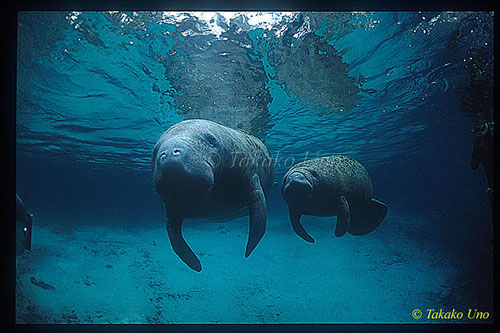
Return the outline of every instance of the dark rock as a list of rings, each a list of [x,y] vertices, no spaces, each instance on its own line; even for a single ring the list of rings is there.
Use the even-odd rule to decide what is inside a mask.
[[[35,285],[44,289],[51,290],[55,290],[55,287],[52,286],[42,281],[38,281],[32,276],[30,279],[31,282]]]
[[[229,231],[225,228],[221,226],[217,229],[220,233],[225,234],[227,234]]]

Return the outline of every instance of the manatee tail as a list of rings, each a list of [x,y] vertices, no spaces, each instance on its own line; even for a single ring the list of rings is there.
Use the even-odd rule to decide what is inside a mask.
[[[183,219],[175,219],[167,217],[167,230],[168,236],[174,251],[180,258],[180,259],[192,269],[198,272],[202,270],[200,262],[194,253],[189,246],[185,241],[182,235],[181,228]]]
[[[363,235],[371,232],[375,230],[381,223],[385,217],[387,212],[387,205],[375,199],[371,199],[370,203],[365,207],[361,209],[351,210],[351,222],[349,228],[349,233],[355,235]]]

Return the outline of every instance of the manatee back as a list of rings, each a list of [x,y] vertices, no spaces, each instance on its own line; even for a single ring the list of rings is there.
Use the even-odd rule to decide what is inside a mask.
[[[249,180],[255,173],[259,174],[261,185],[267,198],[272,188],[274,177],[274,164],[270,152],[263,142],[258,138],[243,131],[231,128],[209,120],[196,119],[191,121],[205,122],[203,123],[217,138],[222,144],[224,151],[221,156],[224,169],[234,168],[231,173],[240,174],[244,174]],[[243,185],[240,179],[238,186]]]
[[[236,152],[243,153],[233,160],[232,163],[245,165],[245,172],[250,179],[255,172],[259,175],[262,187],[267,198],[272,188],[274,181],[274,164],[270,152],[264,143],[258,138],[254,136],[234,129],[228,128],[232,132],[233,142],[236,143],[234,148]]]
[[[350,205],[364,204],[372,198],[373,189],[371,180],[365,168],[357,161],[349,157],[341,155],[332,155],[313,159],[298,164],[293,168],[300,169],[304,169],[317,176],[312,179],[314,186],[314,194],[321,198],[325,198],[329,201],[335,200],[338,196],[343,195],[345,196]]]

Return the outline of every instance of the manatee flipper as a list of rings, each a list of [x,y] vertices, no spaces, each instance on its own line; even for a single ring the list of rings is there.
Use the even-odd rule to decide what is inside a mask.
[[[314,239],[307,233],[303,227],[300,222],[300,218],[302,214],[297,211],[290,209],[289,212],[290,219],[293,229],[298,236],[299,236],[308,242],[313,243],[314,243]]]
[[[349,228],[349,233],[356,235],[363,235],[371,232],[377,228],[381,223],[385,217],[387,212],[387,205],[375,199],[371,199],[367,207],[359,210],[353,210],[351,213],[351,224]]]
[[[343,236],[349,229],[351,222],[351,216],[349,204],[344,196],[339,196],[337,199],[337,223],[335,231],[335,235],[338,237]]]
[[[259,174],[254,174],[251,179],[250,186],[250,190],[248,202],[249,218],[249,234],[245,253],[245,257],[248,257],[257,245],[265,233],[266,227],[266,199],[261,184]]]
[[[198,272],[202,271],[201,264],[197,257],[183,238],[181,229],[183,220],[182,218],[171,218],[167,217],[166,223],[168,236],[174,251],[180,258],[180,259],[192,269]]]

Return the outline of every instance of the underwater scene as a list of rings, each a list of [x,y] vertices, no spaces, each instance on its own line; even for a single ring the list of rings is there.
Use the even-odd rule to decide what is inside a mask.
[[[143,324],[434,323],[493,323],[493,12],[279,12],[60,11],[18,13],[16,132],[16,324]]]

